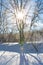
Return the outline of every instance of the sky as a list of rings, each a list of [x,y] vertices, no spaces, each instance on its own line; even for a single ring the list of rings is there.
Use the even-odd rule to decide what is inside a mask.
[[[11,32],[11,31],[16,32],[17,31],[17,28],[16,25],[14,24],[16,20],[15,20],[14,14],[11,13],[12,12],[14,13],[15,10],[15,6],[13,0],[10,1],[10,0],[0,0],[0,3],[2,1],[5,6],[5,7],[4,6],[2,6],[2,11],[0,6],[0,10],[3,14],[2,14],[2,17],[1,17],[3,22],[3,18],[5,16],[5,18],[4,18],[4,22],[6,22],[6,18],[7,18],[7,23],[8,25],[6,26],[6,24],[4,24],[4,28],[6,28],[7,27],[7,32]],[[29,2],[27,2],[26,6],[25,6],[25,11],[26,13],[29,11],[28,16],[31,16],[31,17],[27,17],[26,21],[25,20],[26,24],[29,24],[29,26],[26,27],[25,29],[29,30],[29,27],[31,22],[31,19],[32,19],[34,11],[36,5],[35,0],[30,0]],[[37,21],[37,23],[35,23],[36,27],[34,27],[33,25],[32,30],[40,30],[43,29],[43,14],[39,14],[39,16],[40,18],[39,18],[39,21]],[[10,5],[9,1],[13,4],[13,7]],[[25,1],[23,0],[23,6],[25,3],[26,0]],[[18,0],[19,4],[21,0]],[[4,14],[6,10],[6,15],[4,15]],[[6,6],[8,9],[6,9]],[[1,25],[3,25],[3,23]],[[41,7],[42,7],[43,5]],[[31,8],[29,9],[29,8]],[[8,10],[8,9],[10,9]],[[17,0],[16,0],[17,1]],[[42,1],[42,0],[41,0]],[[34,4],[33,4],[34,3]],[[1,6],[1,5],[0,5]],[[13,7],[14,7],[14,8]],[[42,11],[43,11],[43,10]],[[3,29],[3,28],[2,29]]]

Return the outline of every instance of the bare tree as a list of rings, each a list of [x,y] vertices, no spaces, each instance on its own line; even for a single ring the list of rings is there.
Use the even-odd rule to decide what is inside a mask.
[[[12,16],[14,16],[14,20],[16,18],[16,25],[17,25],[17,28],[20,34],[20,40],[22,35],[22,38],[24,38],[23,29],[24,29],[24,25],[25,25],[24,20],[20,20],[18,18],[16,18],[17,16],[16,13],[19,14],[18,11],[20,11],[21,15],[22,16],[22,13],[23,11],[21,12],[21,10],[23,10],[24,7],[22,6],[23,5],[23,1],[22,0],[20,1],[20,6],[19,3],[18,3],[19,1],[18,0],[16,1],[16,0],[12,0],[12,1],[9,0],[8,1],[13,10],[13,11],[10,8],[6,6],[6,4],[2,2],[0,4],[3,8],[5,8],[5,13],[8,9],[9,13],[11,13],[14,14]],[[7,17],[10,18],[11,16]],[[26,2],[25,3],[24,5],[25,6]],[[6,13],[3,14],[3,15],[6,14]],[[14,8],[16,9],[14,10]],[[5,19],[5,18],[2,18]],[[5,31],[5,30],[3,29]],[[28,1],[27,1],[28,2]],[[3,12],[2,12],[3,13]],[[7,13],[8,14],[8,13]],[[3,16],[2,16],[3,17]],[[23,18],[23,17],[22,17]],[[22,34],[23,34],[23,35]]]
[[[9,1],[3,2],[2,3],[0,2],[0,4],[2,6],[2,8],[5,8],[5,10],[4,9],[2,11],[4,11],[4,13],[2,12],[3,13],[3,15],[6,15],[4,16],[5,18],[2,18],[6,20],[7,23],[8,21],[10,22],[12,20],[14,21],[11,24],[8,23],[8,24],[6,23],[8,25],[9,24],[10,25],[12,24],[13,25],[13,24],[16,24],[11,29],[13,31],[15,30],[19,32],[19,38],[20,38],[19,42],[20,42],[20,44],[23,44],[23,42],[25,42],[25,36],[24,36],[24,33],[25,31],[24,31],[25,29],[29,28],[30,32],[32,30],[32,27],[35,27],[36,26],[35,23],[37,23],[40,20],[40,15],[39,14],[43,13],[42,10],[43,10],[42,4],[43,4],[41,0],[36,0],[36,1],[34,1],[35,4],[33,5],[33,3],[30,2],[33,2],[32,0],[20,0],[20,1],[19,0],[13,0],[11,1],[11,0],[8,0]],[[27,24],[27,22],[26,21],[28,21],[29,22],[29,20],[26,20],[30,18],[31,19],[31,23],[30,24],[29,23]],[[32,40],[32,38],[31,38],[33,36],[34,32],[31,34],[30,40]],[[4,30],[5,31],[7,28],[5,27],[5,30]],[[28,4],[31,3],[32,5]],[[9,19],[12,19],[9,21]],[[34,11],[32,12],[32,10]],[[8,32],[8,30],[6,32]],[[8,4],[8,7],[7,7]],[[30,26],[30,27],[27,27]],[[31,14],[29,15],[29,14]],[[7,18],[7,20],[6,19]],[[9,26],[8,27],[9,28]],[[2,0],[3,1],[3,0]],[[7,12],[7,13],[6,13]],[[3,16],[2,16],[3,17]],[[8,20],[8,21],[7,20]],[[5,25],[4,26],[5,26]],[[16,28],[15,28],[16,27]],[[5,32],[4,32],[5,33]],[[13,33],[13,32],[12,32]],[[27,40],[27,39],[26,40]]]
[[[35,1],[36,3],[35,12],[34,10],[34,15],[31,21],[30,29],[30,31],[33,25],[33,29],[34,28],[38,26],[33,24],[36,22],[37,24],[37,22],[42,21],[41,14],[43,14],[43,1],[39,0]],[[32,40],[32,37],[34,33],[32,33],[31,36],[30,40],[31,38]]]

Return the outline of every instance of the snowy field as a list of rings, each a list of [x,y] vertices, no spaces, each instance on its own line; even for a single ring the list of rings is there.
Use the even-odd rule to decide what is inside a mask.
[[[3,43],[1,44],[0,45],[0,65],[43,65],[43,43],[39,43],[35,45],[37,47],[38,51],[37,53],[36,49],[32,46],[31,42],[30,44],[24,44],[24,50],[22,54],[20,50],[20,45],[17,43]]]

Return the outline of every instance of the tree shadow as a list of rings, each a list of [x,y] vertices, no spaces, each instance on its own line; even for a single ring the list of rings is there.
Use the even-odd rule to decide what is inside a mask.
[[[33,44],[28,43],[30,44],[24,44],[24,53],[43,53],[43,43],[37,44],[38,48],[37,47],[38,51],[39,52],[36,51],[32,45]],[[4,51],[15,52],[20,53],[20,45],[18,44],[12,45],[8,45],[11,43],[7,44],[0,44],[0,51]]]
[[[4,51],[15,52],[20,53],[20,45],[18,44],[14,45],[2,44],[0,46],[0,51]]]
[[[11,60],[17,56],[19,56],[17,54],[13,56],[7,61],[3,64],[1,65],[7,65]]]
[[[39,59],[33,55],[29,54],[31,53],[37,53],[37,52],[35,52],[35,50],[32,46],[31,44],[24,44],[24,52],[22,54],[20,49],[20,45],[18,44],[14,45],[4,44],[0,44],[0,51],[4,51],[1,56],[3,56],[3,53],[4,55],[6,51],[13,52],[15,52],[20,53],[20,64],[18,65],[29,65],[29,62],[28,57],[26,60],[25,55],[27,53],[31,56],[33,57],[38,61],[39,65],[43,65],[43,64],[40,59]],[[15,56],[14,56],[8,60],[4,65],[7,65],[8,62],[12,60]],[[42,44],[42,50],[43,48],[43,43],[41,43],[37,45],[40,46],[40,44]],[[38,51],[38,52],[39,53],[43,53],[43,51]],[[38,47],[38,50],[39,50],[40,47]],[[34,63],[33,62],[33,64],[34,64]],[[37,64],[37,63],[36,62],[36,64]]]
[[[7,51],[4,51],[1,55],[0,57],[2,57],[5,53]]]
[[[43,64],[39,58],[38,60],[38,58],[31,54],[28,54],[37,60],[38,62],[38,64],[36,62],[36,65],[42,65],[43,65]],[[34,65],[34,63],[32,64]]]
[[[28,59],[25,58],[25,54],[23,53],[21,53],[20,56],[20,64],[18,65],[29,65],[29,63]]]

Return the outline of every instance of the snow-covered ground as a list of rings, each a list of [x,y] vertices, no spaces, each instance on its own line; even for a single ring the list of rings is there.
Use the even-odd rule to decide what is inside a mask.
[[[38,53],[33,46],[31,45],[33,44],[24,44],[24,51],[25,52],[21,53],[20,46],[18,43],[2,43],[4,44],[0,44],[0,65],[43,65],[43,43],[40,43],[36,44],[36,46],[38,50]]]

